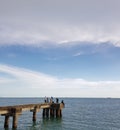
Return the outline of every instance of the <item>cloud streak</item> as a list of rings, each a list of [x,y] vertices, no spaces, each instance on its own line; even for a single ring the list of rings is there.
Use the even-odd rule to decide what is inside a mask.
[[[59,79],[56,77],[55,77],[38,72],[32,71],[27,69],[10,66],[1,64],[0,67],[0,73],[4,73],[8,74],[8,77],[2,76],[0,79],[1,92],[0,93],[1,96],[8,96],[15,97],[13,96],[21,97],[26,96],[24,97],[31,96],[40,96],[38,97],[43,96],[48,95],[46,96],[51,96],[70,97],[107,97],[105,96],[114,97],[119,97],[120,87],[119,89],[120,83],[120,81],[88,81],[83,79],[77,78],[79,79],[74,79],[70,78],[66,79]]]

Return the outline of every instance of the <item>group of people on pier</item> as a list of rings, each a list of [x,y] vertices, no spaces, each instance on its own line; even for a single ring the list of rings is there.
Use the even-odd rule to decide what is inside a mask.
[[[49,98],[45,96],[44,101],[46,103],[54,103],[54,101],[53,97]],[[59,99],[57,97],[56,99],[56,103],[59,103]],[[60,102],[64,104],[64,101],[63,100]]]

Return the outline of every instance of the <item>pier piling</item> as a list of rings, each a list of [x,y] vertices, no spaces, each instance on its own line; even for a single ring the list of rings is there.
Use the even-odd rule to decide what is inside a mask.
[[[5,115],[4,128],[8,128],[9,126],[9,115]]]
[[[33,111],[33,122],[37,121],[36,120],[36,111]]]
[[[12,128],[15,128],[13,129],[17,128],[18,119],[18,115],[16,114],[14,114],[13,117],[13,123]]]

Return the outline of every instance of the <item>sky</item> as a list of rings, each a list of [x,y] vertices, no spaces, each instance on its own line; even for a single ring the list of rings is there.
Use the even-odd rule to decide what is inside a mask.
[[[120,98],[120,35],[120,0],[5,0],[0,0],[0,89],[1,87],[0,97],[42,97],[46,96],[51,97],[90,97],[107,98],[105,97]]]

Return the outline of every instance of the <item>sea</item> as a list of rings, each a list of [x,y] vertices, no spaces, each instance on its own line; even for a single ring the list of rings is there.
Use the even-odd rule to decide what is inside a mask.
[[[120,130],[120,99],[114,98],[59,98],[59,101],[64,100],[65,106],[65,107],[62,111],[62,118],[43,118],[42,115],[42,108],[41,111],[37,113],[37,121],[33,123],[32,120],[32,112],[28,111],[22,112],[22,113],[18,118],[18,125],[17,130]],[[42,103],[44,100],[44,98],[0,98],[0,106],[17,105],[23,104]],[[4,116],[0,116],[0,130],[5,130],[4,127]],[[9,129],[6,130],[13,130],[12,127],[12,118],[11,116],[9,123]]]

